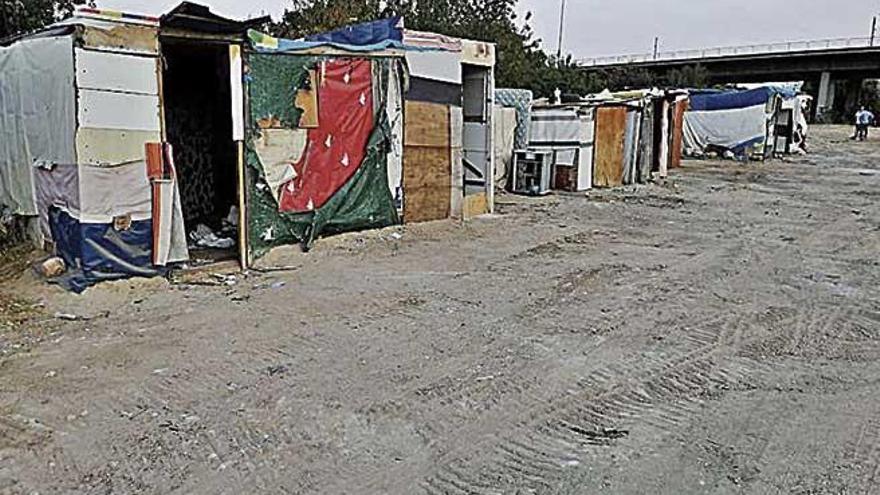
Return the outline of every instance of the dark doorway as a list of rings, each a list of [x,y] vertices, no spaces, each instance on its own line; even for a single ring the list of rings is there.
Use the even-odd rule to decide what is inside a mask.
[[[169,40],[163,40],[162,47],[164,69],[163,78],[164,105],[167,140],[172,143],[192,259],[215,261],[236,257],[238,237],[236,150],[232,137],[231,94],[230,89],[228,45]]]

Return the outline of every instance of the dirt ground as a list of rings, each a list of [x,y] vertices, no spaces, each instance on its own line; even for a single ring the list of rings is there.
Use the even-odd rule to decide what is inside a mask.
[[[848,127],[814,128],[813,155],[764,163],[688,162],[666,184],[534,199],[501,196],[498,214],[463,225],[443,222],[321,240],[312,253],[275,252],[269,263],[297,269],[224,278],[209,275],[186,282],[132,281],[102,285],[77,297],[43,284],[29,273],[1,285],[6,303],[0,310],[0,400],[0,493],[640,494],[661,493],[880,494],[880,138],[862,144],[847,140]]]

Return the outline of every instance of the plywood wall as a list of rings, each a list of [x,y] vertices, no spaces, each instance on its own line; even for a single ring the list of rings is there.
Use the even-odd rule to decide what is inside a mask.
[[[404,221],[409,222],[420,222],[444,219],[450,216],[452,179],[452,158],[449,107],[445,105],[407,101],[405,107],[405,129],[403,175],[404,199]]]
[[[593,182],[594,187],[612,187],[622,185],[624,169],[624,152],[627,110],[623,107],[606,107],[597,109],[596,139],[595,148],[595,168]]]

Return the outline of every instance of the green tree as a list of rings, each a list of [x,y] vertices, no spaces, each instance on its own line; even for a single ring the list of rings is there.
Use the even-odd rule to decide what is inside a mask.
[[[85,0],[0,0],[0,39],[17,34],[37,30],[72,14],[75,5],[89,4],[94,7],[94,2]]]
[[[699,64],[691,66],[685,66],[681,69],[673,69],[667,72],[665,81],[668,86],[680,88],[692,88],[699,89],[707,87],[709,80],[709,74],[707,69]]]

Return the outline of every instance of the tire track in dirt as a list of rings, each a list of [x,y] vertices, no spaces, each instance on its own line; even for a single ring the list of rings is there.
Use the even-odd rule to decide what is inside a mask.
[[[515,424],[522,410],[528,411],[532,409],[545,407],[548,401],[553,402],[548,397],[529,393],[528,388],[520,385],[523,380],[531,380],[537,370],[524,373],[522,369],[514,369],[500,380],[489,382],[501,384],[498,388],[507,389],[507,396],[511,393],[518,394],[516,408],[511,414],[499,411],[493,415],[493,423],[499,422],[506,425]],[[487,396],[480,392],[489,390],[493,394],[492,387],[461,380],[464,386],[442,387],[438,390],[432,390],[431,400],[435,402],[453,402],[467,400],[480,404],[486,402]],[[379,490],[382,480],[395,477],[393,473],[383,472],[365,473],[361,472],[358,479],[375,479],[375,484],[365,485],[370,489]],[[633,292],[646,291],[650,285],[656,281],[637,276],[628,275],[630,281],[628,285],[635,288]],[[506,323],[514,324],[521,319],[517,313],[485,324],[487,326],[504,327]],[[451,422],[449,427],[438,426],[431,429],[434,431],[446,431],[467,437],[471,436],[467,431],[460,433],[461,426]],[[500,348],[508,343],[502,339],[499,343],[493,343],[493,348]],[[622,370],[613,369],[608,372],[609,376],[622,374]],[[695,270],[697,265],[686,264],[686,270]],[[698,337],[693,340],[702,343]],[[402,472],[400,478],[407,478]],[[719,248],[719,252],[723,252],[725,248]],[[520,366],[527,368],[529,363]],[[454,440],[448,443],[457,444]],[[388,489],[385,485],[380,489]],[[564,276],[559,280],[565,280]],[[464,441],[465,446],[469,443]]]
[[[731,255],[731,250],[737,249],[729,246],[720,246],[713,249],[706,250],[697,255],[698,259],[691,262],[682,263],[680,268],[674,274],[677,278],[686,279],[690,273],[696,273],[700,271],[707,271],[706,268],[713,269],[725,266],[724,258]],[[633,287],[630,292],[634,294],[649,290],[652,283],[657,281],[650,279],[646,280],[642,279],[642,285],[637,288],[633,285],[623,285],[624,288]],[[534,305],[537,311],[541,311],[540,307],[552,311],[551,305],[547,299],[539,299]],[[685,338],[698,344],[705,344],[706,336],[695,335]],[[620,370],[614,368],[608,372],[609,376],[628,376]],[[517,405],[518,410],[529,410],[529,403]],[[722,273],[726,277],[740,275],[737,271]],[[539,406],[546,403],[548,399],[541,401],[535,401]],[[696,386],[696,383],[690,383],[684,377],[682,380],[692,386]],[[674,411],[669,415],[673,417],[682,413]],[[378,485],[368,485],[376,489]],[[366,476],[367,480],[373,476]],[[667,273],[666,277],[673,276]],[[693,407],[689,405],[686,410]],[[465,436],[470,436],[465,431]],[[724,381],[723,377],[718,381]]]
[[[719,349],[710,343],[693,355],[671,361],[669,366],[652,369],[651,375],[659,376],[663,379],[645,381],[648,398],[675,397],[690,390],[708,388],[709,384],[724,386],[740,381],[754,371],[766,373],[772,368],[767,365],[754,366],[755,370],[750,370],[750,366],[741,366],[733,370],[717,369],[712,355],[718,353]],[[644,396],[630,394],[617,401],[618,395],[609,391],[604,397],[604,411],[598,412],[592,409],[582,419],[597,431],[612,420],[644,414],[645,405]],[[727,326],[728,330],[721,337],[722,342],[726,340],[734,344],[733,348],[764,340],[766,336],[760,334],[754,337],[743,339],[743,329],[746,325],[742,318],[734,316]],[[695,407],[692,402],[679,400],[657,415],[662,420],[669,424],[658,427],[678,427],[681,419],[688,417]],[[801,328],[810,326],[803,323],[805,317],[796,311],[794,318],[786,318],[785,312],[781,315],[784,322]],[[478,481],[460,477],[452,484],[456,486],[482,486]],[[698,333],[688,336],[691,341],[699,344],[707,342],[707,336]],[[442,490],[442,486],[434,486],[432,478],[425,483],[428,491]],[[450,482],[450,473],[436,476],[441,484]],[[767,325],[767,314],[762,314],[756,319],[758,325]],[[630,381],[640,382],[639,377],[632,377]],[[511,450],[500,447],[509,454]],[[547,489],[546,485],[538,489]],[[612,370],[611,375],[618,374]]]
[[[734,350],[722,344],[731,334],[720,335],[716,341],[698,333],[691,338],[694,343],[703,345],[689,353],[684,353],[655,367],[649,366],[641,373],[610,381],[598,395],[596,390],[580,391],[566,401],[554,400],[554,406],[530,417],[528,423],[538,423],[510,436],[499,445],[489,461],[476,468],[463,458],[452,462],[471,466],[467,471],[441,469],[439,473],[426,481],[424,487],[430,493],[482,493],[480,487],[495,486],[497,490],[484,493],[505,493],[504,489],[527,488],[538,493],[551,489],[563,476],[567,468],[582,461],[585,447],[596,446],[595,438],[603,438],[612,443],[620,425],[642,419],[661,431],[674,431],[680,428],[697,413],[703,402],[700,396],[709,390],[734,387],[738,383],[757,379],[771,370],[772,366],[741,358],[733,360],[724,367],[718,365],[721,358],[729,358]],[[555,443],[567,448],[517,449],[517,445],[551,445]],[[510,474],[519,472],[542,473],[541,479],[534,476],[520,477]],[[735,325],[727,325],[735,335],[739,331]],[[499,479],[508,481],[497,491]],[[457,491],[450,491],[450,487],[458,487]],[[761,340],[760,336],[748,340]],[[613,376],[616,372],[604,373]]]

